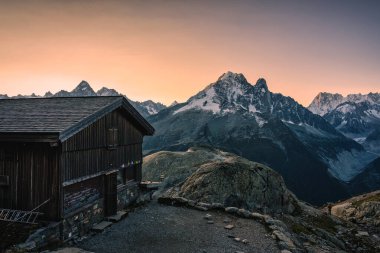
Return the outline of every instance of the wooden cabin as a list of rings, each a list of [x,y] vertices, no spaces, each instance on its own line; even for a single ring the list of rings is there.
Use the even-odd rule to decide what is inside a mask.
[[[38,208],[38,212],[43,213],[42,219],[53,221],[61,221],[89,207],[93,210],[101,208],[100,213],[105,216],[114,214],[124,197],[118,195],[129,185],[137,185],[141,180],[142,152],[143,136],[154,134],[154,129],[131,105],[123,96],[113,96],[111,97],[66,97],[19,99],[6,99],[0,100],[0,209],[22,210],[29,211]]]

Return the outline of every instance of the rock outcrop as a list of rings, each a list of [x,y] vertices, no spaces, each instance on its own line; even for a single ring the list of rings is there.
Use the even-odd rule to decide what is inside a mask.
[[[287,189],[281,176],[276,172],[264,165],[250,161],[229,153],[211,149],[203,148],[192,148],[185,152],[161,152],[146,157],[144,161],[143,176],[145,180],[158,180],[160,176],[165,176],[163,195],[171,197],[180,197],[199,202],[210,203],[220,203],[225,207],[230,207],[243,208],[251,211],[256,210],[265,212],[286,213],[291,213],[295,211],[298,206],[298,201],[292,193]]]
[[[332,215],[336,216],[345,220],[377,229],[380,234],[380,190],[366,194],[360,195],[338,203],[334,204],[329,207]]]

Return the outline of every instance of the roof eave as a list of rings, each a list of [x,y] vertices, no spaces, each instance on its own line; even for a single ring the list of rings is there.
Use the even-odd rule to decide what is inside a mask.
[[[0,142],[44,142],[51,143],[58,142],[59,140],[59,133],[57,132],[0,132]]]
[[[83,129],[89,125],[95,122],[106,115],[106,114],[111,112],[121,107],[129,114],[134,118],[144,131],[144,135],[148,135],[150,136],[154,134],[155,130],[127,100],[127,98],[121,97],[114,102],[105,107],[104,107],[93,114],[85,118],[74,125],[63,131],[59,134],[59,141],[63,142]]]

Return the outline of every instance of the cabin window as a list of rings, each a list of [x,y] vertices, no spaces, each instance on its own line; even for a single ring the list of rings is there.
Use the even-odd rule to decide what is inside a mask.
[[[118,129],[116,128],[110,128],[109,130],[108,128],[107,140],[107,144],[108,148],[112,149],[117,147],[118,143]]]

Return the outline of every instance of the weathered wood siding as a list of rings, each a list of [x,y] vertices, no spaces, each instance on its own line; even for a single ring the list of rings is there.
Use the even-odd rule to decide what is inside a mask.
[[[55,219],[58,217],[59,189],[59,152],[57,147],[52,147],[47,143],[14,143],[0,142],[0,176],[8,177],[8,185],[0,185],[0,207],[5,208],[21,210],[30,210],[49,199],[51,200],[38,211],[45,213],[47,219]]]
[[[112,169],[116,169],[125,166],[127,170],[136,170],[135,175],[135,180],[141,180],[142,143],[143,137],[141,132],[122,111],[117,110],[100,119],[62,143],[62,152],[61,161],[63,172],[63,181],[69,181],[78,178],[89,176]],[[117,128],[117,146],[113,148],[109,148],[107,138],[109,129]]]

